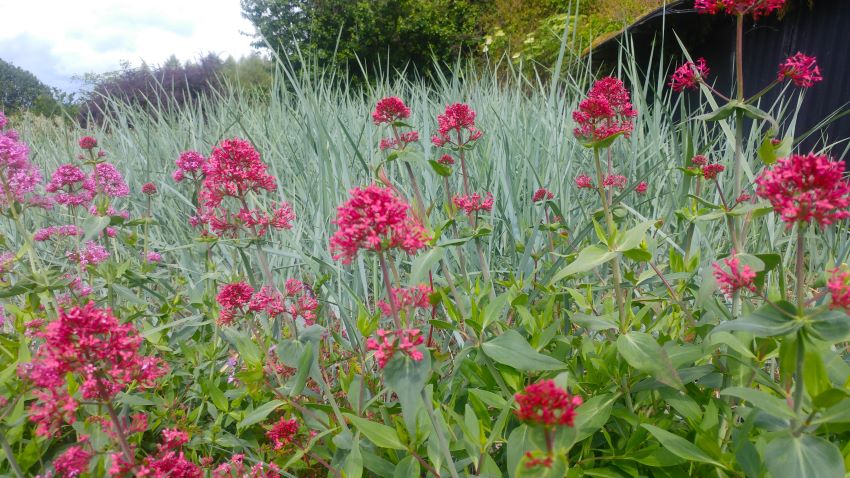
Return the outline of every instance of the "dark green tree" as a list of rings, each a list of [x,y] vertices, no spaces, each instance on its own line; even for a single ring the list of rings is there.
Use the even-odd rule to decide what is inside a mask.
[[[61,109],[59,104],[55,99],[53,90],[44,84],[32,73],[0,59],[0,110],[10,113],[22,110],[31,110],[37,113],[48,115],[57,114]]]
[[[392,71],[406,68],[410,71],[426,72],[432,68],[434,58],[439,62],[450,63],[456,60],[459,54],[469,51],[480,43],[482,32],[477,20],[492,0],[242,0],[243,15],[254,24],[260,35],[254,45],[261,47],[269,46],[296,63],[299,55],[322,66],[334,66],[346,68],[353,74],[359,74],[363,65],[369,70],[388,66]]]

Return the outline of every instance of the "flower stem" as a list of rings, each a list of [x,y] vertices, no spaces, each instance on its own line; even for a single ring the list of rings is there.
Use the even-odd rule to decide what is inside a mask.
[[[388,297],[395,325],[398,330],[402,330],[402,326],[395,297],[392,290],[390,274],[383,251],[378,251],[377,253],[380,265],[382,271],[383,279]]]
[[[609,241],[613,239],[615,232],[615,226],[613,216],[608,203],[608,199],[603,184],[603,172],[599,152],[599,148],[594,148],[594,157],[597,174],[597,186],[602,204],[608,230]],[[626,314],[622,286],[622,281],[619,260],[619,255],[613,259],[612,269],[615,288],[615,297],[618,309],[618,314],[621,333],[625,333],[627,328],[626,319]],[[609,244],[609,251],[613,245]]]
[[[6,458],[15,474],[19,478],[24,478],[24,474],[14,455],[13,451],[4,434],[1,430],[0,432],[0,444],[6,456]]]
[[[436,434],[437,440],[442,453],[447,461],[446,465],[452,478],[459,478],[457,471],[455,467],[447,441],[442,428],[441,424],[438,424],[436,415],[433,409],[433,404],[424,388],[421,393],[425,408],[434,430]]]
[[[803,317],[805,306],[805,281],[806,275],[805,252],[805,223],[799,221],[797,225],[796,264],[796,294],[798,313],[799,317]],[[795,374],[795,388],[793,397],[795,414],[798,414],[802,406],[804,386],[804,376],[803,372],[804,360],[804,336],[802,330],[797,333],[797,350]]]
[[[116,411],[113,406],[110,399],[104,403],[116,431],[116,435],[119,441],[120,446],[127,462],[132,463],[135,467],[135,458],[127,440],[127,438]]]

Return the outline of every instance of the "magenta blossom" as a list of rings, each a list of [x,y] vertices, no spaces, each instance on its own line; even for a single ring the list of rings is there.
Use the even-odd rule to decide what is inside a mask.
[[[475,141],[480,138],[482,134],[475,124],[476,112],[469,107],[469,105],[461,103],[455,103],[447,106],[444,113],[437,116],[438,126],[438,133],[432,137],[432,142],[435,146],[442,147],[448,145],[456,147],[461,147]]]
[[[807,56],[800,52],[787,59],[780,66],[778,74],[778,80],[783,81],[790,78],[796,86],[806,88],[812,87],[814,84],[823,80],[819,68],[816,63],[816,58]]]
[[[579,104],[579,109],[573,112],[573,119],[579,125],[574,130],[575,137],[587,145],[591,146],[615,137],[621,134],[628,137],[634,128],[632,120],[637,114],[630,101],[630,95],[620,80],[612,77],[606,77],[596,82],[591,88],[586,99]]]
[[[707,77],[710,71],[706,63],[704,58],[699,58],[695,63],[690,61],[677,68],[672,76],[669,84],[674,91],[680,92],[686,89],[695,89],[702,80]]]
[[[406,119],[410,116],[410,110],[399,97],[387,97],[378,101],[372,116],[375,125],[385,124],[389,124]]]

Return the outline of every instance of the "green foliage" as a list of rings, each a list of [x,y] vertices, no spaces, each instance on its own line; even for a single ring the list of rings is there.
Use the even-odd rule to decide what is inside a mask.
[[[35,75],[12,64],[0,59],[0,111],[4,111],[9,114],[25,110],[31,111],[33,113],[48,116],[56,115],[62,112],[62,100],[71,100],[66,96],[42,83]]]

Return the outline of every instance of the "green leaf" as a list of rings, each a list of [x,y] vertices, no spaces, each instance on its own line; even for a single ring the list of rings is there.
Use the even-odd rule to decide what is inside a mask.
[[[619,394],[606,394],[604,395],[597,395],[589,399],[577,408],[574,422],[574,426],[576,430],[575,444],[591,436],[603,427],[608,421],[614,404],[619,397]]]
[[[394,471],[393,478],[404,478],[417,477],[421,476],[419,463],[412,455],[406,457],[398,462]]]
[[[435,160],[428,160],[429,164],[432,168],[439,176],[443,177],[447,177],[451,176],[452,172],[452,168],[450,166],[442,164]]]
[[[312,342],[307,342],[304,346],[301,357],[300,357],[296,374],[294,378],[294,382],[293,387],[290,393],[290,396],[295,396],[300,395],[304,388],[314,362],[314,356]]]
[[[757,409],[779,418],[793,419],[796,415],[788,406],[786,401],[762,391],[750,388],[738,387],[731,387],[725,389],[720,392],[721,395],[735,397],[749,402]]]
[[[669,358],[652,336],[641,332],[631,332],[619,336],[616,343],[617,350],[630,366],[642,371],[653,374],[660,382],[676,388],[682,388],[683,384],[675,369],[672,365]]]
[[[411,436],[416,436],[416,420],[421,403],[421,393],[431,374],[431,360],[430,353],[420,347],[423,354],[422,360],[415,361],[402,354],[396,354],[386,365],[383,370],[384,381],[387,385],[399,398],[406,427]]]
[[[707,463],[724,469],[727,468],[694,444],[679,436],[652,425],[646,424],[641,425],[650,432],[661,444],[665,449],[677,456],[686,460]]]
[[[351,449],[346,458],[344,464],[342,471],[345,478],[359,478],[362,476],[364,463],[359,444],[359,434],[354,437]]]
[[[844,460],[840,451],[834,444],[822,438],[808,435],[803,435],[799,437],[782,436],[771,441],[764,450],[765,462],[772,478],[843,478],[845,474]]]
[[[838,310],[826,310],[815,313],[807,318],[806,330],[816,337],[831,344],[847,341],[850,337],[850,320],[846,312]]]
[[[91,215],[82,222],[82,227],[84,234],[83,241],[89,241],[100,235],[99,234],[110,224],[110,217]]]
[[[379,447],[406,451],[407,447],[402,443],[395,430],[385,425],[367,420],[352,414],[344,413],[354,426],[374,444]]]
[[[505,333],[481,345],[484,353],[493,360],[501,364],[507,365],[521,371],[561,370],[566,368],[566,364],[549,356],[538,353],[531,346],[516,330],[507,330]]]
[[[654,225],[656,221],[647,221],[639,224],[618,236],[618,242],[615,250],[621,252],[637,248],[645,240],[647,231]]]
[[[607,250],[595,245],[590,245],[581,250],[574,261],[554,275],[549,285],[552,285],[570,276],[585,272],[590,270],[613,259],[617,256],[617,252]]]
[[[269,414],[285,403],[280,400],[273,400],[260,405],[247,415],[238,423],[237,428],[242,429],[265,420]]]
[[[746,331],[758,337],[767,337],[788,335],[800,329],[805,323],[796,319],[796,306],[785,301],[780,301],[775,304],[779,307],[780,311],[772,304],[767,304],[738,320],[723,322],[713,329],[712,333],[723,331]]]

